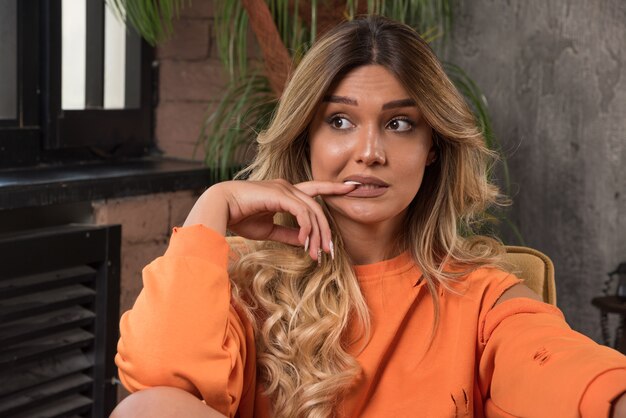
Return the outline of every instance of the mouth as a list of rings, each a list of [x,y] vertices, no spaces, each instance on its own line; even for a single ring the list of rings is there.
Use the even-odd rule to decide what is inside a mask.
[[[350,176],[344,179],[344,184],[353,184],[357,187],[352,191],[343,196],[350,197],[377,197],[383,195],[389,189],[389,184],[376,177],[371,176],[353,175],[355,176]]]
[[[345,178],[343,182],[350,184],[356,184],[360,186],[370,186],[368,185],[383,187],[389,187],[389,185],[381,179],[377,177],[373,176],[357,175],[353,175]]]

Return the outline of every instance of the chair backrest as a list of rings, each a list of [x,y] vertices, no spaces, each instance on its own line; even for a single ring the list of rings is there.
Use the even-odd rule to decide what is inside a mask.
[[[513,273],[524,280],[524,284],[543,298],[544,302],[556,305],[556,290],[554,274],[554,266],[549,257],[537,250],[531,248],[518,246],[505,246],[506,250],[505,261],[513,267]]]

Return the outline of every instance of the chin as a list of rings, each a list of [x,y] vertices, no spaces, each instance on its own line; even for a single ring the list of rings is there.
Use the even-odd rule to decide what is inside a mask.
[[[342,217],[348,219],[353,222],[365,225],[373,225],[388,221],[397,217],[399,213],[387,210],[390,208],[377,208],[367,207],[370,205],[364,205],[365,207],[350,205],[332,205],[333,212]]]
[[[355,215],[353,216],[348,216],[349,219],[356,223],[359,223],[363,225],[374,225],[379,224],[388,220],[390,219],[388,217],[374,216],[367,216]]]

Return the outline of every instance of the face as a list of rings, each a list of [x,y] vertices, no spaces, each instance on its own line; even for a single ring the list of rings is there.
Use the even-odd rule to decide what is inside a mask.
[[[316,113],[309,132],[311,166],[314,179],[341,182],[352,181],[360,183],[355,190],[346,195],[338,196],[328,196],[324,198],[338,223],[346,220],[368,225],[386,223],[391,227],[399,227],[409,205],[419,190],[426,166],[433,161],[432,132],[415,103],[396,78],[381,65],[369,65],[356,68],[347,74],[325,97],[322,104]]]

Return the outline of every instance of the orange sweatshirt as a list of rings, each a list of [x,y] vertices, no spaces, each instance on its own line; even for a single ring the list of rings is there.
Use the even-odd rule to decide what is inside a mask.
[[[432,299],[409,255],[405,253],[395,258],[370,265],[354,267],[371,313],[372,337],[365,349],[356,356],[364,371],[337,409],[340,417],[586,417],[608,417],[610,401],[626,390],[626,357],[570,329],[558,308],[526,298],[513,299],[494,305],[503,292],[521,281],[510,274],[494,269],[479,269],[455,285],[457,292],[441,291],[440,323],[431,348],[426,350],[433,321]],[[116,359],[121,381],[130,392],[153,386],[173,386],[191,392],[228,417],[263,418],[271,416],[269,403],[256,379],[256,360],[253,331],[245,316],[231,303],[227,268],[229,248],[225,238],[208,228],[198,225],[175,229],[167,252],[143,270],[144,287],[133,308],[122,316],[120,326],[121,334]]]

